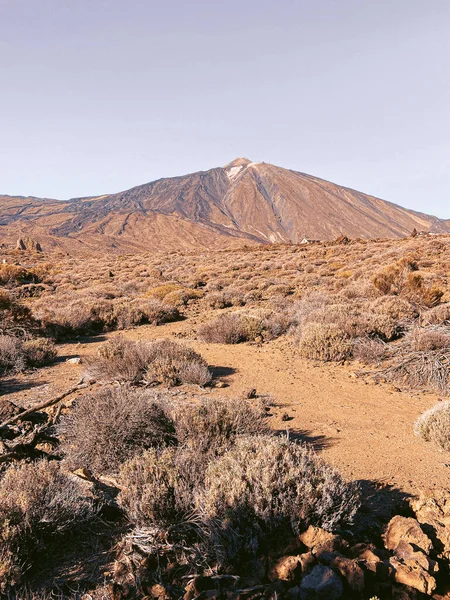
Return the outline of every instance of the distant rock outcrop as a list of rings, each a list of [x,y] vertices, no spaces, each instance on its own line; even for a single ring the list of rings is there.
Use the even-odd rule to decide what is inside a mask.
[[[19,238],[16,244],[16,249],[25,251],[42,252],[42,248],[39,242],[29,237]]]

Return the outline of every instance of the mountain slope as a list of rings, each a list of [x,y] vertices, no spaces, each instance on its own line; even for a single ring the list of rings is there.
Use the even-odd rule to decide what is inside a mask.
[[[162,179],[115,194],[64,201],[46,199],[0,196],[0,241],[12,243],[20,236],[31,236],[47,248],[58,246],[70,251],[116,248],[122,251],[209,248],[217,249],[245,243],[298,242],[305,237],[316,239],[332,239],[342,234],[352,237],[400,237],[410,234],[413,229],[438,232],[450,232],[450,222],[406,209],[390,203],[309,175],[263,163],[256,163],[242,157],[225,166],[184,176]]]

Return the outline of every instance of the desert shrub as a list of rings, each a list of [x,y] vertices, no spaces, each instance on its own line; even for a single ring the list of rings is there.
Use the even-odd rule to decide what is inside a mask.
[[[15,337],[6,335],[0,335],[0,375],[4,375],[10,372],[17,372],[22,371],[25,367],[25,360],[22,341]]]
[[[237,439],[235,444],[227,453],[210,463],[206,471],[204,488],[197,501],[198,509],[209,524],[215,548],[226,562],[231,562],[244,556],[258,554],[263,546],[272,541],[275,535],[285,536],[287,531],[297,533],[311,524],[332,530],[351,522],[359,506],[359,495],[355,485],[345,483],[336,470],[322,462],[312,450],[305,446],[276,437],[263,436],[249,437],[244,436]]]
[[[82,298],[79,299],[54,305],[50,304],[47,299],[35,309],[34,316],[41,324],[44,329],[57,337],[68,335],[72,335],[92,333],[101,331],[103,324],[93,309],[93,303]]]
[[[0,290],[0,310],[2,311],[10,309],[13,302],[13,301],[9,293],[5,290]]]
[[[422,414],[415,423],[414,430],[416,435],[423,438],[426,441],[430,441],[436,444],[442,449],[446,451],[450,451],[450,402],[444,402],[436,405]]]
[[[198,331],[199,338],[204,341],[212,343],[235,344],[247,341],[251,341],[259,339],[266,341],[276,338],[286,332],[292,323],[293,316],[286,311],[279,311],[268,309],[265,310],[261,309],[253,311],[221,315],[215,319],[201,326]]]
[[[121,489],[118,500],[132,522],[139,527],[155,525],[163,529],[172,526],[182,519],[193,507],[193,497],[186,463],[183,467],[177,459],[177,451],[173,448],[166,448],[161,450],[150,449],[123,464],[120,470],[119,478]]]
[[[164,303],[176,307],[186,306],[190,300],[195,300],[203,297],[203,292],[199,290],[187,288],[183,288],[168,293],[164,298]]]
[[[96,357],[91,357],[86,359],[87,365],[87,375],[95,379],[106,380],[113,380],[134,382],[142,379],[143,374],[147,364],[147,344],[140,342],[135,342],[119,336],[102,344],[98,350]]]
[[[24,354],[27,365],[31,367],[41,367],[52,363],[57,355],[57,351],[54,342],[47,338],[39,338],[30,340],[24,342],[23,349]]]
[[[76,479],[65,474],[55,462],[42,461],[35,463],[13,466],[8,469],[0,483],[0,566],[3,585],[16,585],[32,565],[37,555],[46,551],[48,545],[53,543],[63,535],[92,519],[95,513],[92,501],[86,495],[81,483]]]
[[[196,352],[192,349],[188,347],[173,341],[164,339],[147,345],[147,363],[145,373],[145,380],[160,383],[169,387],[182,384],[195,384],[203,386],[209,383],[213,377],[206,361]]]
[[[206,302],[208,306],[214,309],[223,309],[228,307],[237,306],[243,306],[245,303],[244,297],[244,293],[238,290],[231,288],[228,289],[213,291],[209,293],[206,297]]]
[[[192,464],[186,460],[185,448],[151,449],[122,465],[119,478],[121,489],[118,500],[131,522],[141,529],[141,537],[148,537],[157,553],[158,543],[182,544],[186,551],[195,548],[206,564],[215,564],[224,569],[230,565],[242,569],[245,560],[259,555],[278,539],[282,541],[313,523],[332,531],[351,522],[359,506],[358,486],[345,483],[335,470],[324,463],[307,447],[284,439],[266,435],[238,436],[226,453],[212,457],[202,477],[192,476]],[[195,562],[190,568],[198,568]]]
[[[212,399],[202,400],[192,404],[182,404],[173,413],[178,443],[183,447],[195,450],[199,455],[208,456],[212,452],[217,454],[222,452],[233,444],[237,436],[242,435],[260,434],[268,431],[266,414],[261,406],[255,406],[240,398]]]
[[[414,319],[418,316],[418,310],[407,300],[397,296],[382,296],[371,302],[371,308],[377,312],[377,313],[386,314],[397,322],[402,321],[408,321]]]
[[[353,358],[367,364],[379,364],[385,357],[387,352],[386,348],[386,344],[379,339],[374,339],[366,337],[364,338],[358,338],[354,341],[353,348]]]
[[[169,294],[173,292],[181,290],[182,288],[181,284],[171,282],[167,282],[159,286],[152,288],[146,292],[145,296],[149,298],[155,299],[161,301]]]
[[[60,449],[69,465],[72,469],[87,467],[98,473],[115,473],[122,463],[147,448],[174,443],[174,427],[163,402],[155,396],[145,391],[132,389],[124,386],[116,388],[107,387],[78,399],[69,414],[62,418],[58,428],[61,439]]]
[[[438,350],[446,348],[450,348],[450,328],[422,328],[416,327],[409,333],[408,340],[413,351],[417,352]]]
[[[341,361],[350,357],[352,352],[352,344],[348,335],[338,326],[332,323],[316,323],[312,322],[305,325],[301,332],[298,342],[300,354],[306,358],[324,361]]]
[[[174,306],[158,300],[148,300],[136,299],[131,301],[126,298],[115,301],[113,308],[113,324],[108,328],[126,329],[136,325],[151,323],[156,325],[167,322],[173,321],[179,318],[179,312]]]
[[[25,283],[35,282],[36,284],[40,280],[37,274],[31,270],[25,268],[17,265],[7,263],[0,265],[0,285],[19,285]]]
[[[435,307],[425,311],[422,315],[421,321],[423,325],[450,325],[450,303],[446,303]]]
[[[193,350],[176,342],[169,340],[161,340],[153,342],[134,342],[121,337],[118,337],[107,342],[100,347],[97,356],[89,359],[87,372],[89,376],[103,380],[117,380],[133,382],[139,381],[144,379],[148,382],[159,383],[169,386],[184,384],[192,384],[205,385],[211,381],[212,375],[205,360]]]
[[[248,340],[245,325],[237,314],[225,314],[225,315],[221,315],[215,319],[202,325],[198,331],[199,338],[204,341],[211,343],[234,344],[240,343]]]
[[[384,268],[374,275],[372,281],[374,286],[384,295],[398,295],[403,296],[420,305],[427,307],[433,307],[439,304],[443,294],[441,290],[435,287],[429,287],[426,285],[422,275],[417,272],[417,264],[414,259],[404,258],[399,261]]]

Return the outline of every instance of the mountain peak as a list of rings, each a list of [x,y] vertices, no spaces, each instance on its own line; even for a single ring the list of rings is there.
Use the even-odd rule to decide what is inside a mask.
[[[224,168],[227,169],[235,167],[245,167],[249,165],[252,161],[244,157],[240,157],[242,158],[237,158],[232,161],[226,165],[225,166]]]

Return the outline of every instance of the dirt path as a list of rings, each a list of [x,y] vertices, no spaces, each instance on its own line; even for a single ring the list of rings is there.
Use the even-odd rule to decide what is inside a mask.
[[[276,404],[273,410],[272,426],[277,429],[289,430],[291,434],[311,442],[326,460],[337,466],[347,478],[391,484],[408,493],[440,487],[448,487],[450,483],[450,457],[414,436],[413,425],[419,414],[436,403],[438,397],[430,395],[414,395],[396,391],[389,385],[379,385],[352,377],[352,370],[346,367],[315,365],[296,356],[288,340],[281,340],[260,346],[247,344],[232,346],[209,344],[184,339],[183,341],[198,350],[215,369],[220,378],[227,382],[228,388],[210,390],[213,395],[240,395],[250,388],[256,388],[259,395],[272,395]],[[76,355],[82,357],[95,352],[101,342],[97,339],[89,343],[61,345],[59,351],[64,357],[58,364],[18,379],[5,397],[19,404],[28,406],[62,390],[79,380],[84,367],[67,363],[65,357]],[[177,335],[189,329],[186,321],[156,328],[149,326],[126,332],[125,336],[134,339],[147,339]],[[290,420],[283,421],[282,416],[286,413]]]

